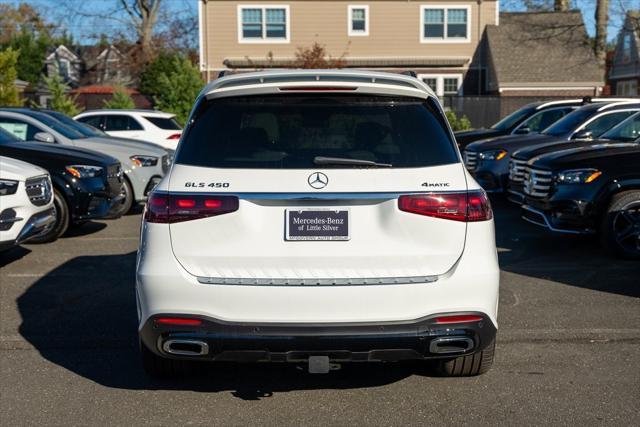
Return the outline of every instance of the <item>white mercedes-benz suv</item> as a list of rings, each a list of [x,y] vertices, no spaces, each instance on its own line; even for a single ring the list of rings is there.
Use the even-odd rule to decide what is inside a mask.
[[[364,361],[431,360],[442,375],[463,376],[484,373],[492,364],[497,326],[499,275],[491,207],[484,192],[466,171],[437,97],[424,83],[405,75],[356,71],[289,71],[235,74],[211,82],[198,97],[182,137],[171,172],[153,191],[145,209],[137,261],[136,288],[142,358],[146,371],[156,376],[186,372],[194,361],[263,361],[308,363],[309,372],[327,372],[341,362]]]
[[[0,155],[0,252],[26,242],[47,232],[55,224],[56,214],[53,201],[53,188],[49,174],[46,170],[26,162],[6,157]]]

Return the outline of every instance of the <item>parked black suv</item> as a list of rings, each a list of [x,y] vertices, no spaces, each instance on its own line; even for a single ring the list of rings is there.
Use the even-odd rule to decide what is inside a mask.
[[[531,134],[540,132],[567,114],[579,107],[592,102],[588,97],[582,100],[576,99],[566,100],[537,102],[528,104],[505,117],[501,120],[489,128],[476,129],[465,131],[459,131],[454,133],[457,142],[460,149],[464,149],[467,145],[473,142],[490,138],[509,135],[520,135]]]
[[[508,183],[510,155],[516,151],[523,148],[545,144],[563,142],[568,143],[578,140],[592,139],[600,136],[605,132],[640,110],[640,102],[618,101],[614,102],[600,102],[587,105],[570,113],[540,133],[531,135],[513,135],[478,141],[467,146],[464,152],[465,165],[481,186],[488,192],[502,192],[506,190]]]
[[[119,210],[122,188],[122,171],[120,163],[114,158],[84,149],[65,147],[59,145],[34,142],[24,142],[0,128],[0,155],[28,162],[46,169],[50,173],[54,191],[54,205],[56,209],[56,223],[47,234],[36,238],[30,241],[42,243],[55,240],[65,232],[70,225],[81,223],[91,219],[110,217],[114,217]]]
[[[596,140],[591,139],[570,141],[571,143],[567,144],[568,141],[563,140],[525,148],[515,151],[511,156],[509,164],[508,200],[521,205],[524,201],[524,191],[525,169],[529,161],[534,158],[545,154],[563,150],[578,148],[584,148],[588,149],[601,144],[608,144],[618,142],[634,142],[640,135],[640,112],[638,112],[604,133]]]
[[[618,138],[619,140],[636,138],[631,142],[621,142],[599,141],[591,146],[561,150],[541,155],[530,160],[525,168],[524,194],[525,199],[521,214],[525,220],[557,232],[578,234],[599,232],[606,248],[612,252],[626,258],[640,259],[640,114],[626,122],[627,136]]]

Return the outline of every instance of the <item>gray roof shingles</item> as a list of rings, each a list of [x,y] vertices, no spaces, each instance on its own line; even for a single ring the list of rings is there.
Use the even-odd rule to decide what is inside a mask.
[[[580,11],[570,11],[568,12],[547,12],[501,13],[499,26],[487,26],[486,31],[487,42],[492,59],[498,84],[502,86],[518,83],[577,85],[579,83],[603,83],[604,73],[598,65],[587,35]]]

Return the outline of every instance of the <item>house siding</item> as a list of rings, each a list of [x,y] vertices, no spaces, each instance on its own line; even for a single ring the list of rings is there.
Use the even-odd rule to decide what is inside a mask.
[[[297,48],[310,46],[315,42],[324,45],[328,53],[334,58],[343,56],[347,59],[420,58],[466,58],[466,64],[460,68],[468,68],[476,50],[479,38],[487,25],[495,24],[497,1],[484,1],[479,4],[475,1],[460,1],[450,0],[428,1],[389,0],[377,1],[327,1],[312,0],[287,2],[267,1],[209,1],[201,5],[203,25],[201,30],[202,46],[202,69],[215,71],[227,68],[224,63],[227,58],[245,58],[263,60],[271,53],[274,58],[294,58]],[[290,43],[240,43],[238,39],[238,5],[289,5]],[[470,8],[469,43],[421,43],[421,5],[436,6],[464,6]],[[348,5],[369,5],[369,36],[348,36]]]

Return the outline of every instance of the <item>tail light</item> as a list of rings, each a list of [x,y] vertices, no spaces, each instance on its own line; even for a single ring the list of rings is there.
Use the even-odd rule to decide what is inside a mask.
[[[435,317],[435,324],[443,324],[464,323],[475,322],[482,321],[484,317],[477,315],[453,315],[449,316]]]
[[[151,223],[175,223],[215,216],[233,212],[238,210],[239,204],[238,198],[234,196],[226,196],[199,194],[190,194],[186,195],[156,192],[151,192],[145,209],[144,220]]]
[[[202,320],[198,319],[191,318],[171,317],[162,317],[154,319],[154,322],[158,325],[186,326],[198,326],[202,325]]]
[[[399,209],[403,211],[427,216],[458,221],[471,222],[489,220],[494,216],[488,199],[486,195],[483,191],[472,191],[461,193],[436,193],[416,195],[410,195],[400,196],[398,203]]]
[[[180,139],[181,135],[180,133],[176,133],[174,134],[173,134],[168,137],[167,136],[167,140],[175,140]]]

